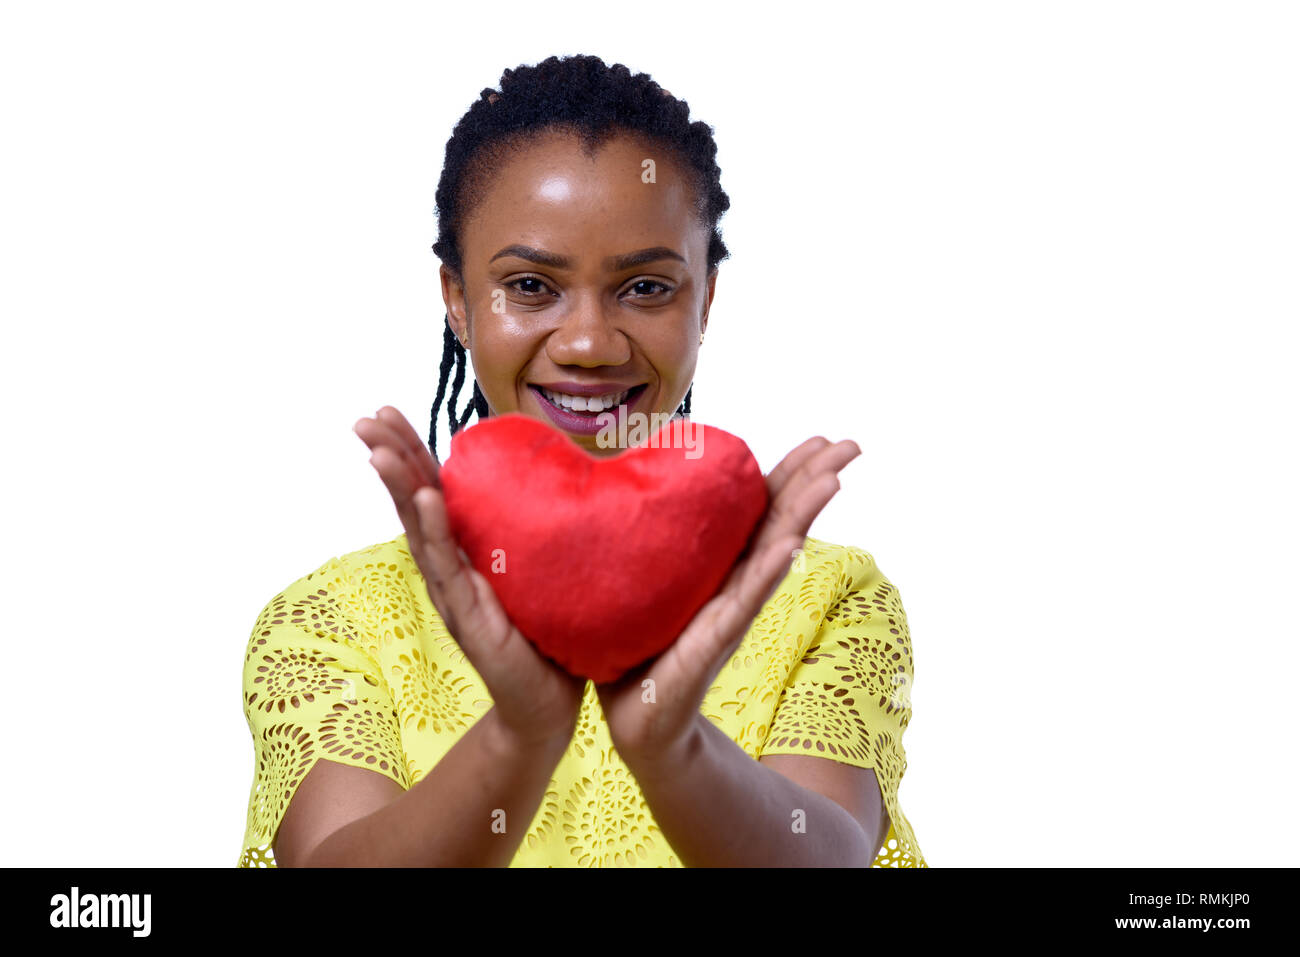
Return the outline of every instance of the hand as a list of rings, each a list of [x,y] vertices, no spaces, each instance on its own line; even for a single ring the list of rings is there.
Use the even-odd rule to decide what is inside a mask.
[[[766,478],[770,503],[765,517],[715,596],[701,608],[672,646],[647,663],[612,682],[595,686],[615,748],[629,764],[666,764],[678,758],[696,730],[703,699],[721,669],[732,656],[762,608],[788,572],[793,557],[802,547],[811,523],[840,488],[837,473],[862,452],[856,443],[848,440],[833,444],[821,436],[798,445]],[[646,679],[653,680],[654,702],[643,700]]]
[[[370,460],[390,492],[406,534],[410,551],[424,579],[430,598],[449,631],[486,685],[501,723],[514,742],[526,745],[553,745],[570,741],[586,684],[543,657],[507,617],[488,581],[470,565],[450,532],[439,474],[440,466],[401,412],[386,405],[372,418],[361,418],[353,430],[373,452]]]

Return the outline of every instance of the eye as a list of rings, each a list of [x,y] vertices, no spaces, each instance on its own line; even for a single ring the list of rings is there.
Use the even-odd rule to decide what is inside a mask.
[[[536,276],[525,276],[505,283],[506,287],[516,291],[526,298],[538,297],[550,291],[545,282]]]
[[[638,298],[646,298],[669,293],[673,289],[664,283],[654,280],[642,279],[633,284],[628,291]]]

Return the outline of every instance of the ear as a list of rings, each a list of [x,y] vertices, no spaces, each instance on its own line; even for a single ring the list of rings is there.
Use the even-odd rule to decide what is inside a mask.
[[[707,325],[708,316],[714,296],[718,269],[715,267],[708,275],[706,281],[706,299],[701,317],[701,333],[703,334]]]
[[[439,271],[442,293],[450,325],[458,339],[464,340],[467,335],[466,307],[463,281],[456,273],[445,265],[441,265]]]

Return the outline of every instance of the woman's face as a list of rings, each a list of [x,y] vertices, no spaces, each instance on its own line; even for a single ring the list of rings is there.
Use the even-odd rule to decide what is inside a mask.
[[[543,391],[611,397],[633,390],[622,403],[624,415],[669,416],[679,407],[694,377],[699,344],[713,295],[716,272],[707,274],[708,227],[695,216],[695,194],[682,168],[667,154],[630,135],[616,135],[588,159],[574,136],[549,130],[498,168],[461,231],[463,285],[445,266],[441,268],[442,291],[454,333],[467,342],[475,375],[493,415],[519,412],[558,428],[595,456],[613,455],[619,451],[599,429],[611,416],[556,407]],[[653,182],[648,182],[646,159],[654,160]]]

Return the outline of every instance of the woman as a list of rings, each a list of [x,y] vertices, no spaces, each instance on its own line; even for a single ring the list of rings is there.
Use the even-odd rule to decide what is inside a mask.
[[[629,414],[690,413],[690,387],[725,246],[716,225],[730,203],[720,184],[711,129],[647,76],[582,55],[504,71],[500,90],[485,90],[452,133],[437,194],[442,290],[446,308],[445,350],[427,447],[400,413],[388,406],[354,426],[395,503],[405,532],[392,541],[332,559],[270,600],[252,630],[244,673],[245,710],[258,757],[241,866],[432,865],[927,866],[896,796],[906,763],[901,739],[910,717],[911,648],[903,606],[869,554],[805,537],[812,521],[839,488],[836,473],[861,452],[855,443],[809,439],[766,477],[773,505],[726,583],[667,651],[618,681],[599,686],[573,677],[539,654],[507,619],[486,580],[468,565],[450,535],[439,483],[436,427],[452,364],[457,366],[446,415],[452,434],[469,419],[515,412],[541,419],[595,455],[619,453],[599,440],[592,423],[604,406],[621,403]],[[468,349],[476,376],[470,408],[455,414]]]

